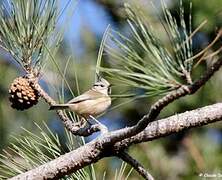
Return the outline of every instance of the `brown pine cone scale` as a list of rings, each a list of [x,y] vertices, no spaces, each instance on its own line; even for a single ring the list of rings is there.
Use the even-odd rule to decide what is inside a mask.
[[[38,103],[39,95],[37,91],[32,87],[26,77],[17,77],[12,83],[9,89],[9,95],[10,95],[9,99],[11,103],[11,107],[16,109],[19,110],[24,110],[29,108]]]

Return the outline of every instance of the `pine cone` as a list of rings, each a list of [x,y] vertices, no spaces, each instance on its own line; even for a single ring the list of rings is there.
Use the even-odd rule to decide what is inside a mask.
[[[38,103],[39,95],[37,91],[31,86],[28,80],[24,77],[19,77],[15,79],[11,85],[9,91],[10,96],[9,99],[11,103],[11,107],[16,109],[19,110],[24,110],[29,108]]]

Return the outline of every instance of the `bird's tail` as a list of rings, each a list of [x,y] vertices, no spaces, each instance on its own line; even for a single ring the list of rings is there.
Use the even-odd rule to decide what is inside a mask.
[[[50,106],[49,110],[60,110],[67,109],[69,106],[66,104],[56,104],[51,106]]]

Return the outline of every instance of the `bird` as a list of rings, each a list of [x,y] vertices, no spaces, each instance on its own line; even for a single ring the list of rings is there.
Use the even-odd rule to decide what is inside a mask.
[[[95,117],[105,112],[111,104],[111,97],[109,96],[111,93],[111,84],[105,79],[101,77],[93,84],[93,85],[89,90],[80,95],[76,97],[75,97],[66,103],[64,104],[57,104],[51,105],[50,109],[48,110],[59,110],[68,109],[73,112],[75,113],[82,118],[86,119],[86,120],[91,118],[92,117],[96,118]]]

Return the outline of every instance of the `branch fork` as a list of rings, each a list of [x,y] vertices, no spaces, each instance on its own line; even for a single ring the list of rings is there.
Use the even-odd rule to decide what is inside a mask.
[[[172,119],[161,120],[153,122],[163,108],[173,101],[183,96],[195,93],[199,89],[203,86],[222,65],[222,58],[215,62],[200,79],[187,86],[182,86],[177,90],[170,93],[154,104],[147,115],[146,115],[134,126],[106,133],[89,143],[83,146],[41,166],[13,178],[11,179],[34,179],[33,177],[37,175],[39,179],[62,177],[78,170],[88,165],[96,162],[106,156],[115,156],[119,157],[133,166],[143,177],[148,177],[149,174],[152,180],[152,176],[133,158],[126,154],[117,154],[124,151],[128,147],[133,144],[149,141],[155,139],[190,128],[200,126],[217,121],[222,119],[222,112],[216,109],[221,109],[221,104],[216,105],[216,107],[212,107],[212,112],[203,117],[201,115],[206,115],[202,112],[200,115],[200,119],[196,119],[192,120],[193,115],[188,112],[188,117],[185,118],[177,116]],[[77,129],[74,122],[73,122],[59,110],[57,113],[63,122],[65,127],[75,135],[88,135],[101,130],[100,124],[92,125],[89,129],[81,131],[78,126]],[[49,105],[53,104],[55,101],[42,89],[38,83],[34,82],[33,85],[35,88]],[[195,111],[200,112],[200,110],[193,110]],[[205,109],[211,107],[206,107]]]

